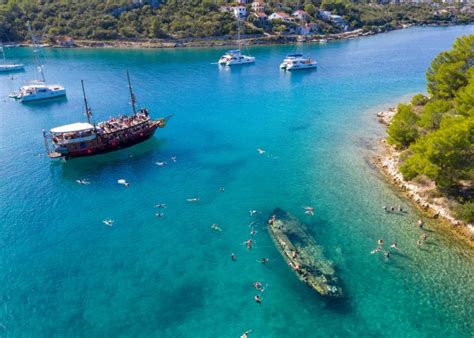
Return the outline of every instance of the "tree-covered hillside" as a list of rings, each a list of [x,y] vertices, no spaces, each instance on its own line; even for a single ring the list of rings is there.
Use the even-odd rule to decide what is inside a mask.
[[[222,11],[222,5],[236,6],[238,1],[218,0],[144,0],[140,1],[122,0],[0,0],[0,38],[9,41],[24,41],[27,36],[26,22],[30,21],[34,31],[48,38],[67,35],[76,39],[107,40],[122,38],[158,38],[179,39],[189,37],[206,37],[236,34],[236,21],[232,12]],[[398,27],[403,24],[470,22],[471,18],[467,14],[456,9],[456,13],[447,11],[441,12],[434,7],[427,5],[379,5],[362,1],[352,2],[348,0],[306,0],[286,1],[266,0],[264,12],[267,16],[276,11],[289,14],[298,9],[305,10],[308,16],[305,21],[317,24],[317,33],[335,33],[345,29],[363,28],[369,30],[376,28],[386,30]],[[247,14],[241,19],[246,22],[242,26],[243,33],[295,33],[302,22],[288,22],[261,20],[256,17],[251,5],[251,1],[247,1]],[[335,15],[340,15],[347,25],[343,27],[321,17],[320,10],[326,10]]]
[[[436,57],[427,72],[427,85],[428,97],[421,94],[416,95],[410,104],[400,104],[396,113],[388,129],[389,143],[404,151],[400,169],[404,177],[409,180],[424,175],[435,181],[439,190],[455,197],[460,204],[456,208],[458,216],[469,222],[474,222],[474,203],[472,199],[474,185],[474,35],[459,37],[450,51],[443,52]]]

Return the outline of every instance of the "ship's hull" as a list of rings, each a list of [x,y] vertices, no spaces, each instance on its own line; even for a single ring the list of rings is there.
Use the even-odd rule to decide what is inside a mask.
[[[17,71],[22,71],[24,70],[24,66],[21,64],[8,64],[6,65],[0,65],[0,73],[3,73]]]
[[[62,97],[66,96],[66,90],[64,89],[59,89],[61,90],[47,91],[49,92],[31,94],[29,95],[22,95],[20,96],[20,100],[22,103],[36,101],[50,99],[55,98]]]
[[[288,65],[286,68],[286,70],[290,71],[297,70],[314,69],[317,68],[317,64],[309,63],[311,64],[304,64]]]
[[[322,249],[306,231],[305,227],[295,218],[282,209],[276,208],[273,214],[275,218],[270,220],[268,225],[269,232],[274,243],[284,259],[293,269],[299,279],[323,296],[333,298],[339,298],[343,296],[342,290],[332,265],[324,255]]]
[[[141,132],[126,139],[119,141],[105,140],[103,137],[89,142],[85,142],[82,148],[79,144],[79,149],[75,149],[68,147],[57,147],[55,152],[60,154],[60,157],[71,158],[90,156],[111,152],[130,147],[137,144],[141,143],[153,136],[158,126],[156,123],[155,125]]]

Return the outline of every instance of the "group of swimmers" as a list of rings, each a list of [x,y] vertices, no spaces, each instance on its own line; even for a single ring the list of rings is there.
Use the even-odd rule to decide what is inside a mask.
[[[382,252],[384,244],[384,240],[383,239],[379,239],[377,242],[378,246],[373,250],[371,252],[372,255],[378,252]],[[391,256],[392,255],[390,251],[388,250],[384,250],[386,251],[383,251],[385,259],[387,259],[388,260]],[[398,247],[398,245],[396,241],[394,241],[390,246],[390,248],[397,250],[399,250]]]
[[[384,211],[387,212],[392,212],[396,213],[394,212],[406,213],[406,212],[401,205],[399,206],[398,207],[398,208],[393,207],[383,206]]]

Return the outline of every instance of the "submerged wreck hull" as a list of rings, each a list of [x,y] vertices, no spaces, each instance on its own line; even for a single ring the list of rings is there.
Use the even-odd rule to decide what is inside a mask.
[[[342,297],[343,293],[333,267],[331,263],[324,256],[322,249],[307,232],[304,226],[298,220],[282,209],[277,208],[268,222],[269,231],[274,242],[285,260],[294,271],[300,280],[325,297],[338,298]]]

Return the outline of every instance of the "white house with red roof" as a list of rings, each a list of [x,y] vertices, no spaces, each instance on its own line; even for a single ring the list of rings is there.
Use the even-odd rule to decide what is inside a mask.
[[[270,21],[277,20],[281,20],[288,23],[290,22],[294,22],[295,20],[294,18],[290,16],[286,13],[282,12],[275,12],[268,16],[268,18]]]
[[[264,12],[265,8],[265,3],[261,0],[255,0],[257,1],[253,1],[251,5],[252,6],[252,10],[257,13],[262,12]]]
[[[305,21],[304,22],[308,21],[310,17],[308,13],[307,13],[303,10],[297,10],[293,12],[292,15],[294,17],[301,21]]]

